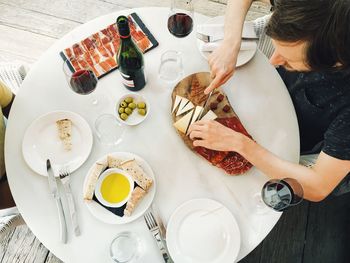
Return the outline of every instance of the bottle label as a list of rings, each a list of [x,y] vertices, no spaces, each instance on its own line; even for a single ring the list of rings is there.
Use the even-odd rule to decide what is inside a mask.
[[[132,77],[128,75],[121,72],[120,73],[122,77],[122,83],[126,86],[132,88],[136,87],[135,86],[135,84],[132,78],[130,78]]]

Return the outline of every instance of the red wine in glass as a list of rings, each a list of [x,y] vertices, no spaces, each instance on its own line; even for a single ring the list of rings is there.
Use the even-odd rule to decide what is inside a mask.
[[[71,78],[70,79],[70,86],[76,93],[84,95],[89,94],[94,91],[97,85],[97,79],[95,75],[91,70],[83,69],[84,70],[79,70],[72,74]]]
[[[177,37],[184,37],[191,33],[193,28],[193,21],[192,17],[184,13],[175,13],[168,18],[168,28],[170,33]]]

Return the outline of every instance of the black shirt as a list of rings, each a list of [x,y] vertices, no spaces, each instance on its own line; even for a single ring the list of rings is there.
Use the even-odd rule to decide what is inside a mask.
[[[278,71],[289,91],[295,108],[298,120],[300,134],[301,154],[312,153],[316,153],[322,151],[329,155],[338,159],[346,160],[350,160],[350,74],[343,72],[330,73],[312,72],[292,72],[286,71],[283,67],[279,67]]]

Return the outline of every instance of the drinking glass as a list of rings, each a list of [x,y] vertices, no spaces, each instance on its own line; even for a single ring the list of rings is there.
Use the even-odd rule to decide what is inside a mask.
[[[161,57],[161,61],[159,69],[159,78],[165,81],[172,82],[178,80],[183,74],[183,68],[182,61],[181,52],[180,52],[173,50],[169,50],[165,52],[164,52]]]
[[[95,124],[95,128],[96,134],[101,144],[108,146],[115,146],[119,144],[122,140],[126,128],[123,124],[119,122],[115,116],[111,114],[102,114],[96,119]]]
[[[273,179],[266,182],[262,189],[261,193],[261,197],[264,203],[269,207],[277,211],[283,211],[287,209],[292,206],[299,204],[303,199],[303,188],[297,180],[290,178],[284,178],[286,179],[279,180]]]
[[[139,237],[135,234],[131,232],[120,232],[115,238],[112,242],[110,246],[110,255],[114,262],[121,263],[125,263],[132,262],[139,258],[141,253],[141,243]]]
[[[172,0],[171,3],[170,13],[168,18],[168,22],[167,24],[169,32],[175,36],[176,37],[184,37],[191,33],[193,29],[193,16],[194,10],[192,0]]]
[[[66,78],[67,81],[71,89],[75,92],[82,95],[87,95],[93,92],[96,88],[98,80],[96,76],[90,66],[86,63],[86,65],[79,70],[78,71],[74,71],[70,60],[68,60],[68,59],[64,61],[63,66],[63,70],[65,74]],[[92,104],[97,106],[98,102],[98,101],[96,97],[92,97]]]

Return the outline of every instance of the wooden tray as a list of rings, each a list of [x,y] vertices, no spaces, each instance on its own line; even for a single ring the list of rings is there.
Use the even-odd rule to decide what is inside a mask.
[[[211,150],[201,147],[194,147],[191,139],[183,133],[176,129],[186,145],[193,151],[208,160],[212,164],[225,170],[225,172],[231,175],[236,175],[244,173],[252,167],[252,166],[249,162],[236,152],[222,152]],[[211,83],[210,72],[200,72],[188,76],[179,82],[174,88],[172,94],[172,106],[174,103],[176,95],[187,98],[196,106],[203,106],[204,103],[208,96],[203,93],[206,87]],[[214,91],[208,103],[205,111],[202,116],[204,116],[208,110],[212,110],[217,116],[217,121],[226,126],[238,132],[240,132],[251,138],[251,137],[245,129],[231,106],[225,93],[220,88]],[[176,116],[176,111],[172,113],[172,118],[174,123],[185,115]],[[223,111],[225,106],[230,108],[229,110]],[[218,96],[222,96],[222,100],[218,101]],[[217,103],[217,107],[213,108],[213,103]],[[231,168],[224,169],[229,166]]]

